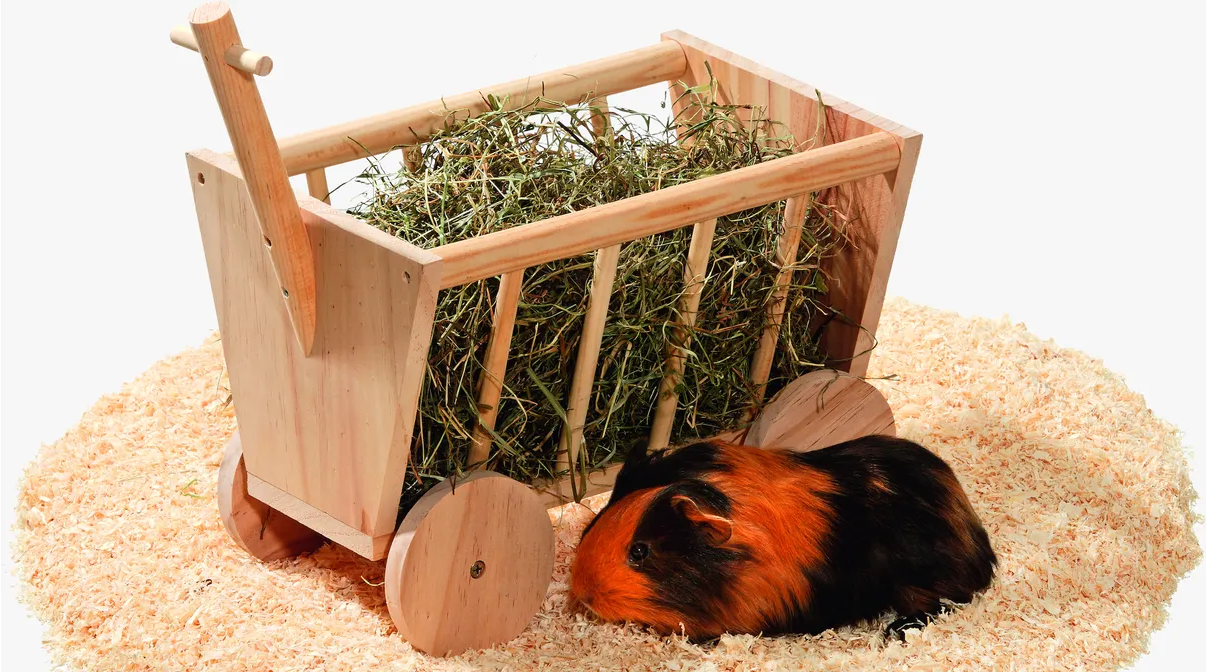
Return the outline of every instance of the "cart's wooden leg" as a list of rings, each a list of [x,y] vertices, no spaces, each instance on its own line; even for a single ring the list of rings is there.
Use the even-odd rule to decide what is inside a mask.
[[[319,534],[250,496],[247,491],[247,477],[239,433],[236,431],[227,447],[220,467],[217,488],[218,507],[221,519],[230,536],[251,555],[263,561],[269,561],[289,557],[313,550],[321,546],[325,539]]]
[[[388,610],[401,635],[415,648],[431,655],[454,655],[470,649],[482,649],[511,640],[525,629],[543,602],[551,578],[555,548],[552,526],[546,509],[530,487],[490,471],[476,471],[454,483],[446,481],[426,493],[406,515],[393,540],[386,563],[385,586]]]
[[[880,391],[864,380],[830,369],[826,369],[804,375],[787,385],[765,406],[746,434],[745,443],[756,446],[804,451],[819,449],[872,434],[895,436],[895,424],[891,409]]]

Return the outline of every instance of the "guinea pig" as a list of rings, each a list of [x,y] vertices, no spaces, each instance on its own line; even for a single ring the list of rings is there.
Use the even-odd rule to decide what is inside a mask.
[[[640,623],[666,635],[676,631],[706,642],[723,634],[815,634],[831,628],[872,620],[891,609],[898,617],[884,633],[904,640],[905,629],[924,627],[950,603],[966,603],[991,584],[998,561],[986,533],[951,468],[942,459],[915,442],[887,436],[869,436],[810,452],[765,449],[716,441],[694,443],[671,452],[634,449],[621,466],[610,501],[584,529],[571,572],[571,596],[604,621]]]

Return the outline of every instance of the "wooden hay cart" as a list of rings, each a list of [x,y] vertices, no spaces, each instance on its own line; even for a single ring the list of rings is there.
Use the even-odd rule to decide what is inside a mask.
[[[268,561],[311,550],[328,539],[372,560],[385,559],[388,609],[401,634],[420,650],[441,656],[504,642],[520,634],[542,603],[551,575],[555,542],[547,509],[571,500],[566,481],[526,485],[486,470],[430,490],[398,525],[398,511],[439,290],[501,275],[480,396],[483,424],[491,423],[505,366],[522,275],[532,265],[595,252],[592,293],[568,404],[571,429],[561,448],[571,461],[580,446],[619,249],[626,241],[694,225],[683,314],[693,320],[716,217],[787,198],[785,231],[799,230],[809,193],[822,191],[852,217],[847,244],[825,269],[831,279],[827,303],[857,324],[832,322],[824,334],[823,349],[847,376],[822,371],[798,379],[763,407],[761,396],[750,400],[753,425],[732,435],[754,445],[777,444],[804,450],[871,433],[894,433],[892,415],[882,397],[863,380],[920,144],[920,134],[827,95],[821,107],[814,88],[681,32],[669,32],[653,46],[276,141],[253,78],[271,71],[271,59],[243,47],[228,7],[212,2],[193,11],[189,25],[174,28],[171,41],[201,54],[233,146],[233,152],[189,151],[187,161],[239,427],[220,467],[218,496],[221,518],[234,540],[255,557]],[[765,106],[769,118],[786,123],[796,138],[809,138],[820,121],[828,128],[822,142],[777,160],[426,251],[328,206],[325,168],[420,140],[443,126],[446,108],[481,113],[487,92],[521,104],[536,95],[571,102],[665,82],[695,86],[709,82],[706,62],[715,74],[722,102]],[[666,445],[675,411],[673,351],[651,435],[654,448]],[[751,364],[751,375],[765,382],[778,335],[772,321]],[[608,491],[615,468],[591,475],[587,495]],[[780,260],[794,260],[800,235],[782,235]],[[305,173],[311,196],[295,195],[287,178]],[[483,430],[474,452],[490,447]]]

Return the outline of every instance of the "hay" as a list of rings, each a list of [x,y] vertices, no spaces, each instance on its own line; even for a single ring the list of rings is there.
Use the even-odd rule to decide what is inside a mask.
[[[1131,663],[1144,648],[1181,576],[1198,563],[1201,552],[1192,530],[1194,493],[1176,429],[1152,415],[1140,397],[1095,359],[1036,338],[1008,320],[969,319],[891,299],[883,314],[871,372],[892,371],[898,380],[874,383],[886,392],[904,436],[923,442],[952,463],[992,538],[1002,563],[997,583],[971,605],[933,624],[907,645],[880,643],[881,623],[832,631],[813,637],[726,637],[710,648],[564,614],[569,561],[589,511],[576,503],[550,513],[557,526],[555,577],[542,609],[524,634],[504,646],[446,661],[422,657],[397,635],[388,617],[381,587],[383,568],[332,545],[303,557],[261,565],[229,540],[217,516],[214,493],[218,463],[236,421],[221,384],[221,348],[215,340],[159,363],[118,393],[103,397],[65,437],[42,450],[18,487],[16,559],[26,604],[47,623],[47,645],[56,659],[82,670],[563,670],[1109,670]]]
[[[607,112],[611,131],[595,134],[591,116],[602,114],[595,99],[569,106],[540,98],[517,110],[504,110],[504,101],[490,97],[491,110],[467,120],[450,113],[446,128],[418,147],[422,159],[391,173],[374,164],[361,178],[370,191],[351,211],[363,220],[420,247],[432,248],[789,155],[792,140],[756,108],[718,104],[712,97],[713,86],[680,94],[678,114],[667,120],[621,108]],[[719,218],[697,324],[691,336],[672,441],[708,436],[738,427],[754,386],[747,375],[766,317],[779,265],[775,261],[785,204],[780,202]],[[690,227],[626,243],[620,255],[584,439],[582,471],[604,467],[649,431],[677,312],[691,232]],[[490,468],[525,482],[555,477],[565,406],[588,303],[594,254],[527,268],[488,463]],[[441,479],[464,473],[478,412],[477,387],[491,327],[498,282],[496,277],[440,292],[403,508]],[[827,206],[811,207],[787,299],[789,306],[767,393],[823,363],[815,319],[827,287],[819,263],[842,242]]]

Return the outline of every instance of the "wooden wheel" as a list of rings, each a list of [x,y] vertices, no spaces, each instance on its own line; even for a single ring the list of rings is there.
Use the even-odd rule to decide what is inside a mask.
[[[469,649],[480,649],[511,640],[523,631],[543,602],[551,577],[554,557],[554,534],[547,511],[531,488],[494,472],[477,471],[451,485],[447,480],[426,493],[405,517],[392,542],[386,565],[385,588],[389,613],[402,636],[416,649],[432,655],[455,655]]]
[[[888,403],[879,390],[865,381],[833,370],[821,370],[800,377],[785,387],[764,408],[747,433],[745,441],[749,445],[805,451],[819,449],[864,436],[875,434],[896,435],[894,418]]]
[[[316,549],[325,541],[324,537],[249,495],[247,491],[247,477],[240,437],[237,429],[227,446],[219,471],[217,494],[219,513],[224,526],[234,541],[251,555],[263,561],[269,561],[293,556]]]

